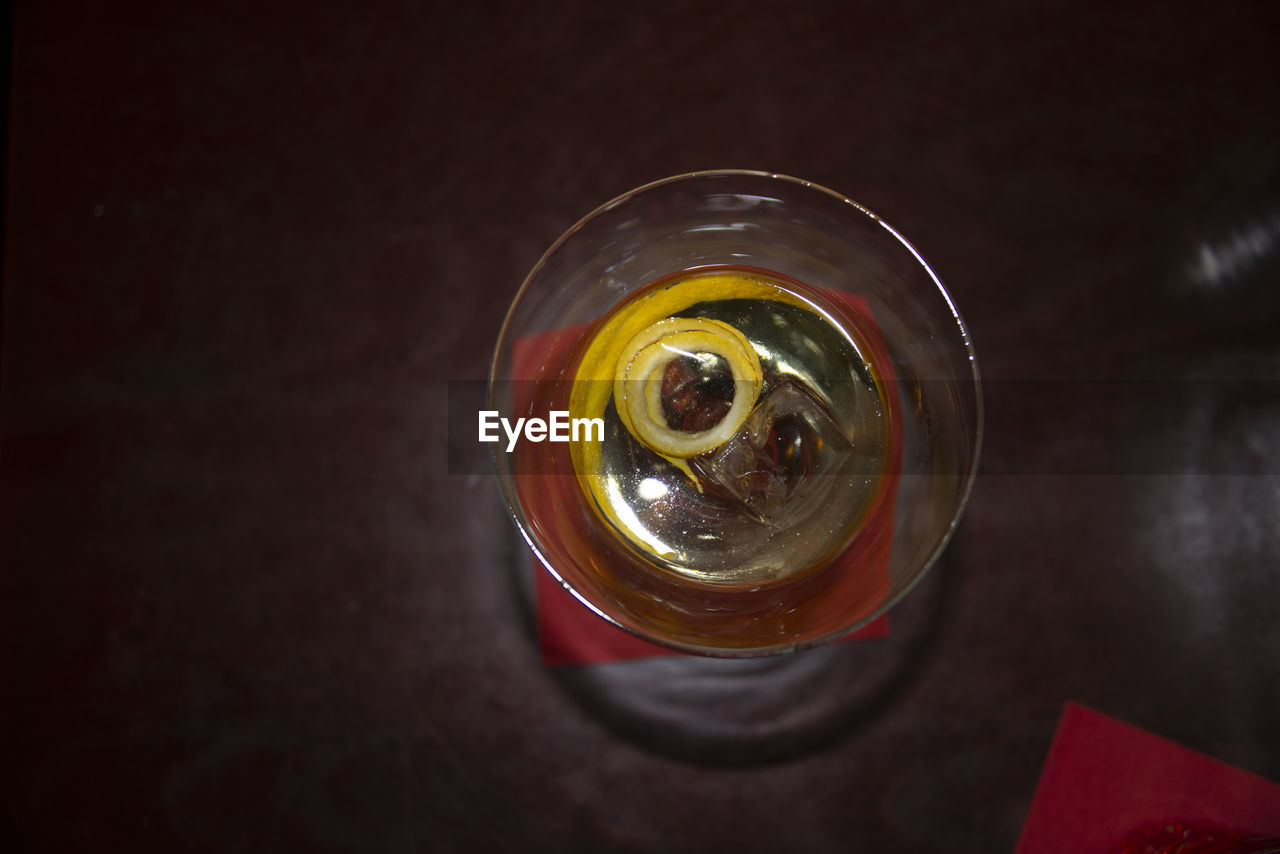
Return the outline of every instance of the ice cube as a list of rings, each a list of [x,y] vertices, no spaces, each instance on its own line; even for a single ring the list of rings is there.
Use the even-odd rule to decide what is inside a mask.
[[[820,402],[795,381],[783,380],[763,395],[737,435],[716,450],[690,461],[702,487],[709,493],[737,505],[758,520],[773,527],[790,527],[810,516],[831,491],[831,475],[848,474],[854,445]]]

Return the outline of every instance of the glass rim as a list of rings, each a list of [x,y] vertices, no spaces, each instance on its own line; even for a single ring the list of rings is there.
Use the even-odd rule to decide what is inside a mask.
[[[732,178],[765,179],[805,191],[812,191],[850,207],[880,227],[907,250],[928,277],[950,313],[967,356],[974,393],[975,420],[971,448],[972,457],[946,530],[904,586],[872,612],[847,626],[810,639],[779,646],[741,649],[700,646],[650,635],[626,625],[586,597],[551,564],[522,514],[498,465],[496,453],[491,447],[489,457],[497,475],[504,505],[520,535],[544,569],[579,602],[612,625],[636,637],[676,651],[710,657],[743,658],[783,654],[830,643],[853,632],[888,612],[926,577],[951,542],[971,498],[981,460],[985,429],[985,418],[981,374],[969,329],[944,284],[919,251],[899,232],[870,208],[824,185],[784,173],[745,169],[713,169],[684,172],[647,182],[611,198],[579,218],[548,247],[530,269],[509,304],[498,334],[490,363],[486,393],[487,404],[492,407],[502,349],[517,310],[535,279],[563,246],[598,217],[640,195],[673,184],[709,179]]]

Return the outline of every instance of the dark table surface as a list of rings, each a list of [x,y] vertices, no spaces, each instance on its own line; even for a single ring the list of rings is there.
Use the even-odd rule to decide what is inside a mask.
[[[1275,781],[1280,776],[1280,8],[1275,3],[977,3],[347,4],[22,3],[16,11],[7,175],[0,440],[0,828],[22,851],[1012,851],[1064,702],[1075,700]],[[845,192],[895,224],[938,269],[970,326],[988,387],[985,465],[956,540],[920,590],[908,631],[876,642],[896,657],[888,687],[829,737],[783,755],[726,762],[610,721],[562,672],[543,667],[511,584],[523,555],[490,476],[450,476],[445,432],[448,381],[481,378],[507,305],[540,252],[580,215],[626,189],[669,174],[725,166],[794,173]]]

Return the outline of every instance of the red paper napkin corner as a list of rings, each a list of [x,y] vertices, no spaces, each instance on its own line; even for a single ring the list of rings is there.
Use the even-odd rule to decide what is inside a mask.
[[[1136,831],[1172,823],[1280,836],[1280,785],[1075,703],[1067,703],[1054,738],[1015,854],[1108,854]]]

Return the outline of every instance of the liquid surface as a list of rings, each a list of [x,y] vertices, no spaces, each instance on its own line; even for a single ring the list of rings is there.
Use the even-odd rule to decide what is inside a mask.
[[[583,499],[625,550],[662,572],[702,584],[756,587],[797,575],[827,562],[851,542],[882,484],[891,418],[883,380],[858,329],[868,321],[854,305],[775,275],[747,269],[719,268],[668,277],[637,292],[598,323],[576,365],[571,403],[572,415],[605,419],[604,441],[573,446],[572,461]],[[644,377],[623,383],[627,367],[644,363]],[[699,436],[715,446],[699,450]]]

